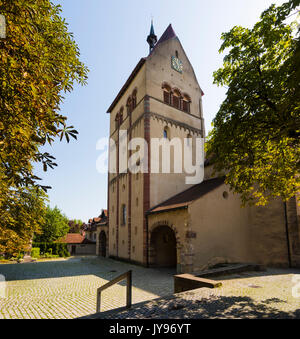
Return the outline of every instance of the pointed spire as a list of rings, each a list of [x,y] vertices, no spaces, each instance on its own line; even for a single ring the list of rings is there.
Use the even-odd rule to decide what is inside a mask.
[[[151,21],[151,24],[150,35],[153,36],[155,35],[153,22],[153,18]]]
[[[151,52],[155,45],[157,41],[157,36],[156,36],[154,31],[153,18],[151,21],[151,27],[149,36],[147,37],[147,41],[149,45],[150,51]]]
[[[173,29],[171,24],[169,24],[169,25],[158,41],[155,45],[154,48],[150,48],[150,55],[151,55],[153,51],[159,44],[164,42],[168,40],[173,38],[177,38],[177,36],[174,30]]]
[[[173,28],[171,24],[169,24],[169,25],[159,40],[157,44],[161,43],[170,39],[173,38],[177,37],[175,32],[174,32]]]

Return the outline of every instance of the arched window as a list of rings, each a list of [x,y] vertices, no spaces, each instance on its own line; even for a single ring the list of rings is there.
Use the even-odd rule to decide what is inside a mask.
[[[172,99],[173,107],[178,108],[176,109],[181,109],[181,94],[176,88],[173,92]]]
[[[132,97],[132,111],[136,108],[137,102],[137,90],[136,88],[133,92]]]
[[[165,139],[169,139],[170,137],[169,133],[170,135],[168,127],[165,127],[163,133],[164,140]]]
[[[164,103],[171,105],[177,109],[181,110],[187,113],[190,113],[191,107],[190,109],[191,100],[190,96],[187,94],[183,94],[183,96],[181,92],[178,88],[174,88],[172,89],[168,84],[164,82],[162,85]]]
[[[117,114],[115,120],[115,128],[118,129],[123,122],[123,113],[124,109],[122,106],[120,110]]]
[[[163,89],[164,102],[170,105],[171,103],[171,87],[169,85],[165,84],[164,83],[162,87]]]
[[[119,124],[120,126],[123,122],[123,113],[124,109],[123,106],[120,110],[119,115]]]
[[[182,106],[182,110],[187,113],[190,113],[190,106],[191,100],[190,98],[186,93],[183,97]]]
[[[127,106],[127,115],[130,115],[132,111],[132,97],[130,96],[127,101],[126,108]]]
[[[192,137],[189,133],[187,136],[187,146],[191,146],[192,142]]]
[[[116,116],[115,121],[115,129],[118,129],[119,127],[119,112]]]

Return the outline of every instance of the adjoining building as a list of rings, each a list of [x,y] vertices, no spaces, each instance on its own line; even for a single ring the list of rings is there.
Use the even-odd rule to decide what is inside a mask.
[[[67,248],[70,254],[73,255],[88,255],[95,254],[96,252],[96,243],[91,241],[87,239],[82,235],[78,233],[69,233],[64,237],[60,240],[60,241],[67,244]]]
[[[91,241],[95,244],[95,254],[101,256],[106,257],[108,254],[108,217],[107,210],[103,208],[101,214],[97,217],[90,219],[89,218],[88,224],[84,227],[82,231],[85,238]]]
[[[232,194],[222,178],[212,176],[212,167],[206,162],[204,181],[196,185],[186,185],[186,173],[136,173],[120,170],[118,162],[116,172],[108,174],[108,201],[109,229],[106,223],[105,240],[109,242],[108,253],[110,257],[141,264],[148,267],[176,267],[178,272],[190,272],[200,270],[219,263],[254,262],[260,264],[282,266],[300,266],[300,252],[299,209],[296,196],[285,204],[279,199],[272,201],[267,207],[251,207],[241,208],[241,202],[238,195]],[[140,60],[108,110],[110,117],[110,138],[115,141],[117,162],[123,156],[129,159],[134,151],[120,151],[120,130],[126,130],[129,141],[135,138],[143,138],[149,146],[153,138],[178,139],[183,143],[186,138],[194,148],[196,138],[205,138],[204,117],[202,99],[204,94],[199,84],[192,66],[182,46],[170,24],[158,42],[152,24],[150,34],[147,40],[150,46],[150,54]],[[97,248],[99,252],[100,237],[100,226],[97,230]],[[151,169],[151,148],[148,149],[148,165]],[[171,163],[176,155],[171,152]]]
[[[102,212],[100,216],[100,219],[97,225],[97,238],[96,236],[97,241],[96,250],[96,254],[103,257],[108,257],[109,250],[108,249],[109,244],[108,240],[109,238],[108,217],[108,211],[106,210],[102,210]]]

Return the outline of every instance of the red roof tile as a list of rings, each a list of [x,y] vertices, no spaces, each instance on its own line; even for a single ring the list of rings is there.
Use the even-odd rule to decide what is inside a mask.
[[[68,233],[65,237],[61,238],[60,241],[61,242],[69,244],[83,244],[94,243],[86,238],[80,234],[74,233]]]

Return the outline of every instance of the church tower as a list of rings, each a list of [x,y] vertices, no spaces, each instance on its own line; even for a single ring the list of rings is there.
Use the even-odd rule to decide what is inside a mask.
[[[177,173],[171,167],[171,173],[152,173],[151,169],[151,139],[156,138],[172,140],[174,138],[181,140],[200,138],[205,137],[202,103],[203,92],[199,85],[193,68],[180,42],[170,24],[157,42],[152,21],[150,33],[147,39],[151,51],[147,57],[141,58],[109,108],[110,120],[110,138],[115,141],[116,171],[108,175],[109,245],[109,256],[149,266],[149,239],[150,233],[147,222],[147,212],[152,208],[189,187],[185,181],[186,173]],[[126,131],[128,142],[136,138],[144,139],[148,148],[147,161],[149,170],[145,173],[133,173],[120,167],[120,159],[131,158],[135,151],[129,150],[122,143],[120,131]],[[140,162],[146,159],[137,159],[136,165],[141,167]],[[175,155],[174,151],[171,155],[171,165]]]

